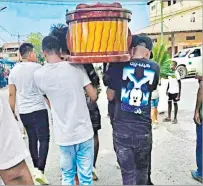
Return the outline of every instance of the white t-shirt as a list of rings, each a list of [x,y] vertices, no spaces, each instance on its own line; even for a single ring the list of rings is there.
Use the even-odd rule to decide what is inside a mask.
[[[13,167],[24,160],[25,160],[25,158],[29,156],[29,153],[25,145],[19,128],[17,122],[14,117],[9,105],[8,101],[0,95],[0,170],[5,170]]]
[[[168,92],[171,94],[174,94],[179,93],[179,87],[178,80],[182,80],[181,79],[180,75],[178,71],[175,71],[175,73],[170,75],[169,77],[168,75],[169,83],[169,88]]]
[[[67,146],[81,143],[87,141],[93,137],[93,131],[89,113],[87,106],[84,90],[83,88],[87,85],[91,83],[83,67],[77,65],[69,64],[67,61],[52,64],[48,63],[41,68],[35,72],[35,81],[40,90],[46,94],[50,102],[51,106],[51,110],[53,118],[53,125],[54,133],[56,144],[63,146]]]
[[[21,62],[16,65],[11,71],[9,77],[9,84],[13,84],[16,86],[17,92],[17,100],[18,110],[20,114],[24,114],[31,113],[35,111],[37,111],[45,109],[45,101],[43,95],[41,95],[34,81],[34,72],[38,69],[42,67],[40,64],[32,62]]]

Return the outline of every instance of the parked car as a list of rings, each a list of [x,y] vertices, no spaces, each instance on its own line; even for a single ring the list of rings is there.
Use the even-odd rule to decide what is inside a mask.
[[[181,50],[180,52],[173,56],[172,61],[176,61],[177,63],[177,70],[180,74],[181,78],[184,78],[189,76],[194,75],[199,71],[197,70],[202,70],[202,46],[199,47],[189,48]]]
[[[5,68],[11,69],[15,66],[16,62],[5,59],[0,59],[0,64]]]

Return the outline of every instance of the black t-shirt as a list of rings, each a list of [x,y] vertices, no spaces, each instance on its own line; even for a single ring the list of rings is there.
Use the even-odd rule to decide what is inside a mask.
[[[109,84],[109,88],[115,90],[116,103],[114,121],[117,122],[126,124],[127,123],[132,123],[144,125],[146,124],[148,127],[151,122],[151,94],[153,90],[156,90],[159,81],[159,77],[160,69],[158,64],[152,61],[144,59],[134,59],[129,62],[125,63],[118,63],[109,65],[108,74],[111,80]]]

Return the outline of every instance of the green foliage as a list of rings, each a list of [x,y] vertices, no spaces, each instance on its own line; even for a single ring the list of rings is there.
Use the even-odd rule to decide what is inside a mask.
[[[43,55],[41,51],[42,51],[42,43],[43,35],[41,33],[37,32],[38,33],[30,33],[30,34],[27,38],[27,42],[32,43],[35,48],[35,52],[36,51],[39,62],[42,64],[44,63],[44,59]]]
[[[152,50],[153,54],[153,61],[157,62],[159,64],[160,68],[160,77],[162,78],[166,78],[171,71],[170,66],[171,60],[171,56],[169,55],[167,46],[164,44],[159,43],[161,42],[157,42],[153,48]]]

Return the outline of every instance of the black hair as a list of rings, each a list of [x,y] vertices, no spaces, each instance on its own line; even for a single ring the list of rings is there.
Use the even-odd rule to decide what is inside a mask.
[[[67,54],[69,54],[70,53],[67,47],[66,36],[68,30],[68,26],[67,26],[63,24],[59,24],[57,25],[52,25],[51,29],[50,29],[51,31],[49,35],[49,36],[53,36],[57,38],[58,39],[60,44],[60,48],[62,52],[62,53]]]
[[[21,56],[24,57],[26,57],[24,56],[28,54],[28,53],[33,51],[34,46],[32,44],[28,43],[24,43],[20,46],[19,51]]]
[[[48,53],[51,53],[60,54],[60,47],[59,40],[55,37],[51,36],[47,36],[43,39],[42,44],[42,50]]]

